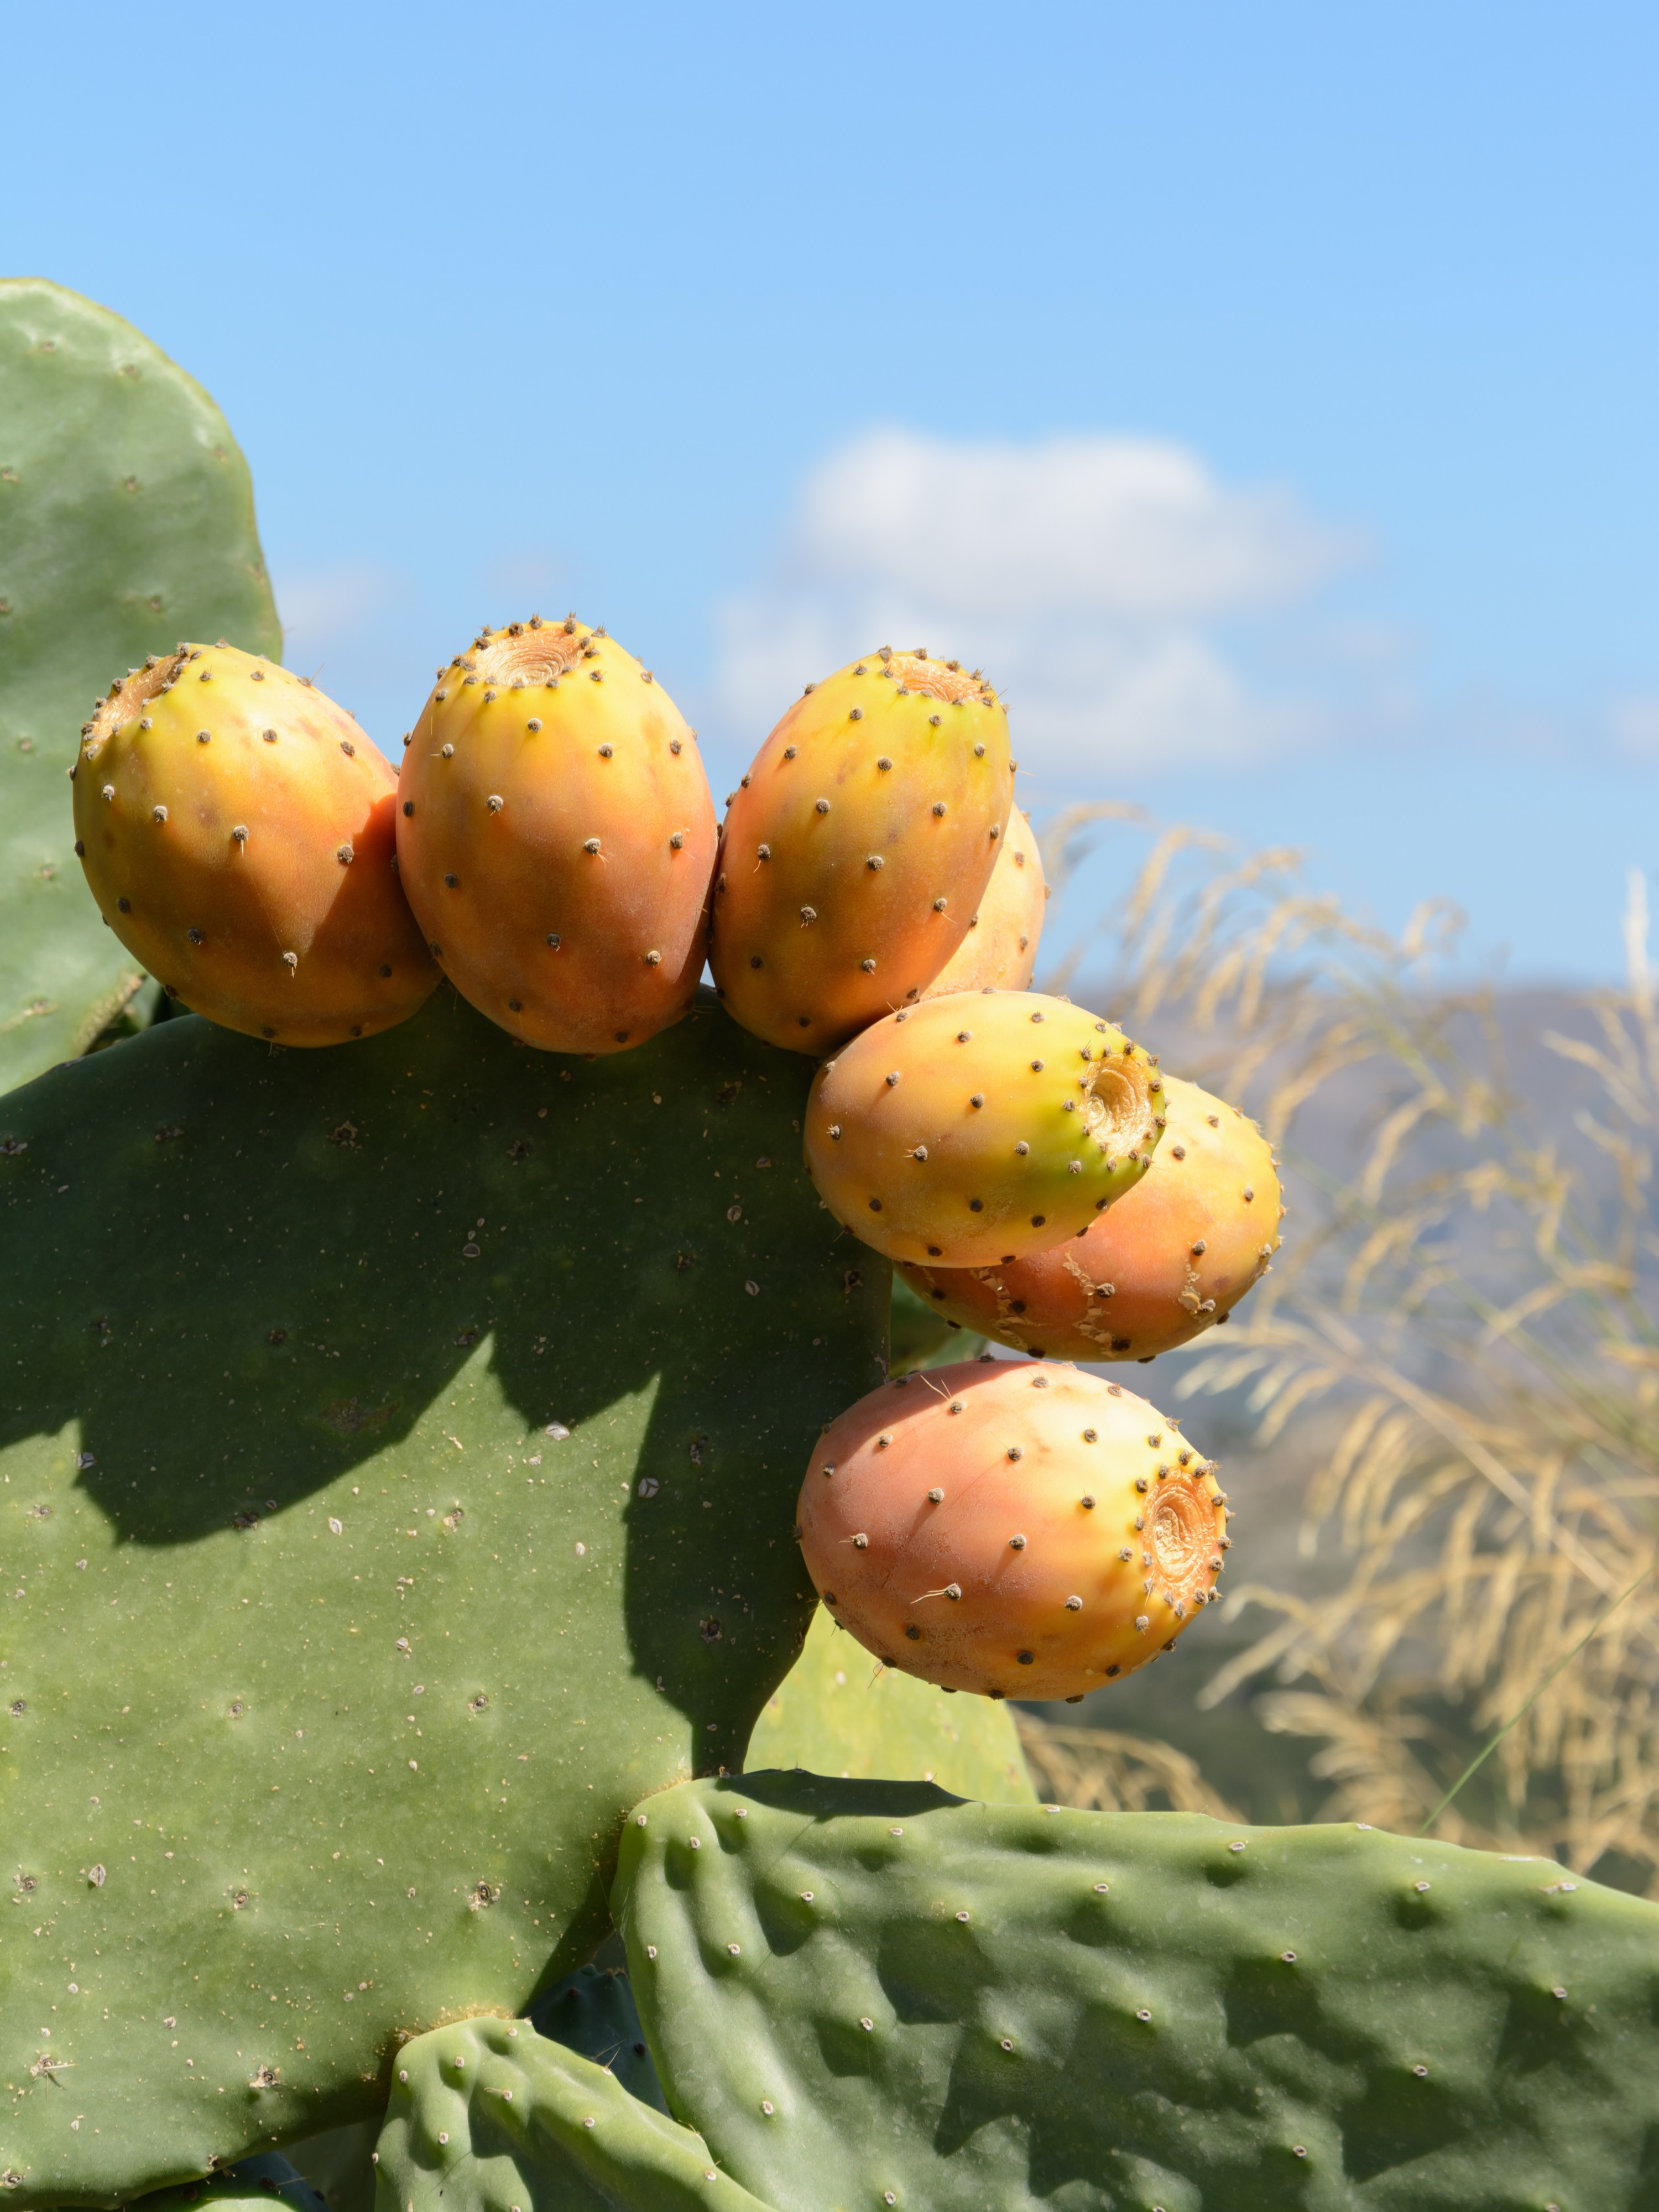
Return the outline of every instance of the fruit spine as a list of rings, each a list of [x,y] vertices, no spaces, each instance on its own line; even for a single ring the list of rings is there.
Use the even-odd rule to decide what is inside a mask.
[[[471,1004],[522,1041],[548,1050],[599,1054],[637,1046],[684,1015],[705,957],[706,903],[716,842],[714,812],[693,733],[653,675],[600,629],[571,617],[556,625],[532,619],[483,633],[441,672],[406,744],[399,790],[398,842],[404,887],[435,958]]]
[[[824,1431],[803,1481],[798,1508],[799,1538],[806,1570],[834,1618],[882,1662],[942,1686],[998,1697],[1076,1698],[1157,1656],[1209,1602],[1225,1551],[1225,1503],[1209,1463],[1182,1440],[1175,1424],[1117,1384],[1068,1366],[985,1361],[939,1368],[886,1383],[856,1403]]]
[[[1084,1233],[1095,1216],[1139,1180],[1158,1142],[1162,1083],[1155,1064],[1110,1024],[1065,1000],[1039,994],[982,992],[929,1000],[870,1026],[818,1071],[808,1103],[803,1141],[807,1167],[830,1212],[857,1236],[892,1259],[963,1267],[1006,1262]]]
[[[883,648],[812,686],[778,722],[728,805],[715,889],[709,962],[728,1012],[758,1036],[800,1051],[820,1054],[896,1007],[915,1001],[959,947],[988,883],[1012,799],[1006,716],[990,684],[953,663]]]
[[[1280,1188],[1271,1147],[1249,1117],[1194,1085],[1166,1076],[1163,1093],[1166,1127],[1148,1171],[1138,1184],[1092,1223],[1083,1238],[1012,1262],[967,1268],[903,1263],[903,1277],[928,1307],[943,1318],[1035,1356],[1091,1361],[1152,1358],[1222,1322],[1267,1268],[1279,1243]]]
[[[221,1025],[287,1045],[319,1046],[373,1035],[409,1017],[439,980],[398,883],[394,826],[395,773],[351,716],[302,678],[224,643],[187,645],[116,680],[83,732],[73,781],[76,851],[106,923],[170,995]]]

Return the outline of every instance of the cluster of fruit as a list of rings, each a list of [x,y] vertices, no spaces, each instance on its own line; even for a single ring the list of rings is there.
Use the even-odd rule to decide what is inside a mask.
[[[445,975],[472,1005],[530,1046],[589,1055],[636,1048],[685,1012],[707,960],[727,1012],[761,1038],[821,1060],[805,1116],[805,1164],[835,1219],[895,1262],[935,1311],[1044,1362],[1147,1360],[1225,1316],[1271,1261],[1282,1206],[1270,1149],[1241,1113],[1171,1076],[1109,1020],[1030,989],[1046,893],[1038,850],[1014,799],[1006,717],[992,685],[958,663],[884,647],[805,689],[756,755],[719,828],[695,735],[648,668],[575,617],[484,629],[437,674],[395,771],[351,717],[302,678],[228,645],[185,645],[115,681],[82,730],[74,791],[77,849],[106,921],[172,995],[217,1024],[291,1046],[370,1036],[412,1014]],[[837,1423],[802,1491],[801,1544],[824,1601],[875,1652],[948,1688],[1073,1697],[1163,1649],[1211,1593],[1224,1547],[1224,1505],[1209,1469],[1140,1398],[1067,1365],[990,1365],[915,1376],[902,1408],[878,1391]]]

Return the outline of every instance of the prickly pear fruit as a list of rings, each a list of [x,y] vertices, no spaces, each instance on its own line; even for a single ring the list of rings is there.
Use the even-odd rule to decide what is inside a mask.
[[[942,1318],[1038,1357],[1088,1360],[1147,1359],[1181,1345],[1221,1321],[1266,1270],[1279,1243],[1280,1188],[1271,1148],[1255,1124],[1236,1109],[1188,1082],[1166,1076],[1163,1097],[1166,1127],[1148,1171],[1134,1188],[1094,1221],[1083,1238],[1006,1265],[960,1269],[904,1263],[903,1279]]]
[[[82,733],[73,789],[76,850],[104,917],[121,941],[172,995],[219,1025],[294,1046],[319,1046],[373,1035],[408,1018],[433,991],[439,979],[398,884],[395,851],[395,773],[352,717],[307,682],[267,659],[224,645],[185,645],[116,681]]]
[[[1139,1180],[1154,1152],[1161,1083],[1156,1065],[1109,1024],[1064,1000],[1038,994],[986,992],[927,1000],[869,1027],[820,1069],[809,1098],[804,1142],[807,1167],[830,1212],[857,1236],[896,1261],[939,1261],[956,1268],[1002,1263],[1083,1234],[1095,1217]]]
[[[1037,843],[1024,811],[1016,805],[1011,810],[991,876],[963,940],[945,966],[921,994],[924,999],[987,988],[1020,991],[1027,989],[1034,974],[1048,890]]]
[[[805,1052],[820,1054],[896,1007],[916,1000],[961,945],[987,888],[1012,800],[1006,715],[990,685],[955,664],[883,648],[814,685],[778,722],[729,804],[716,882],[709,962],[728,1012],[758,1036]]]
[[[1210,1464],[1184,1443],[1173,1423],[1121,1386],[1067,1365],[985,1360],[890,1381],[844,1412],[822,1435],[801,1488],[797,1515],[803,1559],[826,1607],[878,1659],[945,1687],[999,1697],[1076,1698],[1157,1656],[1211,1599],[1225,1548],[1225,1504]]]
[[[568,617],[563,623],[517,623],[483,633],[440,674],[406,744],[399,789],[398,842],[404,886],[436,958],[465,998],[516,1037],[545,1050],[601,1054],[639,1045],[685,1014],[703,966],[708,894],[717,839],[714,809],[694,734],[652,673],[604,633]]]

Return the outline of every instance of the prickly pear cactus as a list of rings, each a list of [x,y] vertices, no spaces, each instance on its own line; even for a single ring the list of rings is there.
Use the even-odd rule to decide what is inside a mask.
[[[793,1668],[773,1693],[757,1723],[744,1763],[745,1769],[793,1768],[845,1778],[919,1778],[937,1784],[954,1795],[1000,1802],[1035,1803],[1036,1796],[1010,1708],[982,1698],[955,1697],[902,1672],[884,1668],[820,1609]]]
[[[1445,2212],[1552,2204],[1626,2212],[1650,2205],[1659,2121],[1659,1908],[1530,1861],[1343,1827],[1245,1829],[1184,1814],[1106,1814],[955,1804],[927,1787],[758,1776],[688,1786],[641,1804],[626,1827],[614,1908],[626,1934],[635,1993],[672,2110],[702,2131],[723,2169],[783,2212],[841,2212],[889,2202],[945,2212],[1030,2205],[1246,2212],[1291,2204],[1316,2212]]]
[[[653,674],[605,634],[570,617],[557,624],[532,620],[482,633],[439,677],[410,734],[400,774],[398,841],[404,884],[435,957],[466,999],[512,1034],[545,1049],[605,1054],[635,1047],[683,1017],[704,966],[708,897],[717,840],[714,809],[695,736]]]
[[[885,1271],[849,1271],[797,1160],[806,1069],[743,1035],[706,997],[671,1036],[624,1056],[575,1065],[526,1050],[445,993],[403,1027],[338,1053],[283,1053],[194,1019],[176,1019],[0,1101],[0,1204],[7,1258],[0,1328],[14,1376],[0,1412],[0,1760],[14,1896],[0,1935],[0,2047],[10,2055],[0,2154],[17,2204],[107,2203],[370,2114],[385,2099],[392,2039],[473,2008],[514,2010],[587,1956],[600,1935],[620,1816],[643,1792],[741,1759],[757,1714],[793,1659],[814,1601],[789,1534],[791,1504],[810,1437],[880,1367]]]
[[[700,2136],[631,2095],[611,2070],[514,2021],[472,2018],[420,2038],[399,2052],[389,2115],[378,2147],[380,2212],[768,2212],[749,2192],[722,2172]]]
[[[0,280],[0,1090],[79,1051],[140,984],[139,965],[100,922],[76,867],[66,771],[74,760],[76,732],[112,678],[193,633],[281,658],[281,635],[257,535],[248,470],[222,415],[204,391],[128,323],[79,295],[40,279]]]
[[[805,1564],[828,1609],[878,1661],[948,1688],[993,1698],[1079,1698],[1166,1652],[1211,1601],[1225,1558],[1225,1502],[1210,1463],[1182,1437],[1177,1425],[1121,1386],[1070,1365],[1003,1361],[946,1366],[883,1384],[839,1416],[814,1445],[799,1496],[797,1526]]]
[[[1011,810],[990,877],[961,945],[945,966],[921,994],[923,999],[987,988],[1022,991],[1030,987],[1035,970],[1048,892],[1037,842],[1024,812],[1016,805]]]
[[[808,1167],[834,1218],[890,1259],[965,1267],[1013,1260],[1083,1235],[1096,1216],[1140,1180],[1158,1140],[1162,1081],[1156,1065],[1109,1024],[1064,1000],[1040,994],[988,992],[931,1000],[872,1024],[823,1065],[814,1082],[804,1144]]]
[[[943,1323],[974,1329],[1033,1356],[1099,1362],[1149,1359],[1185,1343],[1221,1321],[1267,1271],[1280,1242],[1281,1197],[1273,1150],[1251,1120],[1195,1085],[1167,1076],[1164,1080],[1164,1133],[1145,1177],[1091,1224],[1084,1237],[1005,1265],[956,1269],[932,1262],[904,1267],[902,1280]]]
[[[990,877],[1013,794],[1006,714],[992,688],[954,663],[883,649],[811,686],[772,731],[732,799],[723,830],[713,912],[710,966],[730,1013],[767,1040],[817,1055],[923,991],[960,945]]]
[[[614,1930],[594,1960],[538,1995],[526,2012],[537,2033],[552,2039],[608,2069],[632,2094],[664,2112],[667,2110],[649,2057],[629,1980],[623,1948]]]
[[[353,718],[304,678],[234,647],[185,645],[113,683],[84,730],[73,780],[76,852],[105,921],[171,996],[222,1025],[289,1045],[333,1045],[374,1034],[406,1018],[430,995],[440,977],[398,882],[395,773]]]

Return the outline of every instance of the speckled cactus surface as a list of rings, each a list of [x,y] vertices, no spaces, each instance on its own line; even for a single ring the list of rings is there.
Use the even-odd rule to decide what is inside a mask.
[[[544,1049],[606,1054],[636,1047],[684,1016],[704,965],[708,899],[716,842],[714,811],[694,734],[654,675],[605,632],[571,617],[556,623],[532,620],[483,632],[442,670],[410,734],[399,779],[398,844],[404,885],[435,957],[467,1000],[513,1035]]]
[[[672,2111],[702,2133],[720,2169],[781,2212],[843,2212],[892,2203],[947,2212],[1061,2205],[1083,2212],[1261,2212],[1293,2206],[1316,2212],[1636,2212],[1652,2204],[1659,2124],[1659,1910],[1553,1866],[1337,1826],[1255,1830],[1187,1814],[1109,1814],[958,1804],[925,1787],[755,1775],[687,1786],[643,1802],[626,1827],[613,1907],[627,1937],[635,1990]]]
[[[78,1052],[140,985],[140,965],[100,921],[79,878],[64,774],[75,758],[76,733],[112,678],[193,633],[281,658],[281,634],[257,534],[249,472],[222,415],[199,386],[119,316],[58,285],[33,278],[0,280],[0,1090]]]
[[[810,687],[769,734],[731,801],[723,829],[713,910],[710,966],[729,1012],[767,1040],[817,1055],[896,1007],[915,1000],[961,945],[990,878],[1013,796],[1006,717],[992,686],[954,663],[883,648]]]
[[[821,1066],[813,1085],[804,1141],[808,1168],[835,1218],[890,1259],[964,1267],[1008,1261],[1075,1237],[1143,1176],[1159,1138],[1162,1082],[1156,1064],[1110,1024],[1065,1000],[1042,994],[989,991],[933,999],[872,1024]]]
[[[699,2134],[632,2096],[613,2072],[518,2021],[475,2017],[420,2038],[398,2054],[390,2111],[379,2145],[378,2212],[769,2212],[720,2167]]]
[[[393,2039],[479,2007],[513,2012],[599,1940],[621,1814],[653,1787],[740,1761],[755,1718],[793,1661],[815,1601],[788,1531],[800,1460],[817,1428],[881,1369],[887,1273],[868,1261],[851,1283],[796,1153],[807,1071],[738,1030],[708,998],[666,1039],[591,1066],[530,1053],[444,992],[403,1027],[338,1053],[289,1053],[185,1018],[44,1078],[0,1101],[0,1213],[7,1258],[0,1328],[13,1377],[0,1413],[0,1739],[9,1905],[0,1929],[0,2163],[12,2203],[107,2203],[374,2112],[385,2101]]]
[[[222,1025],[286,1045],[335,1045],[375,1034],[408,1018],[430,994],[440,977],[399,886],[396,851],[396,773],[352,717],[304,678],[223,643],[185,644],[114,681],[83,730],[73,780],[76,853],[108,927],[173,999]]]

